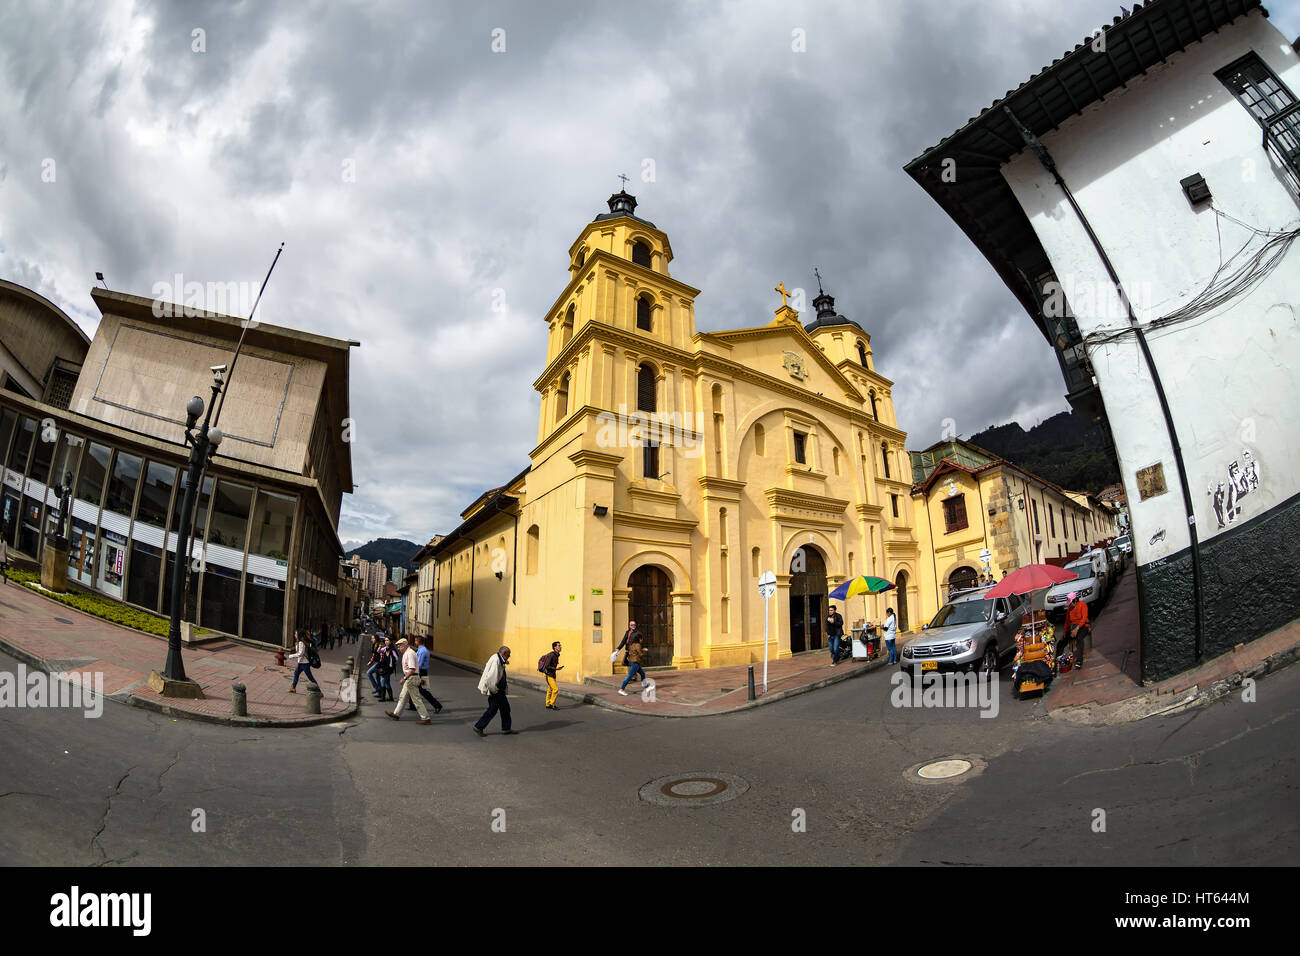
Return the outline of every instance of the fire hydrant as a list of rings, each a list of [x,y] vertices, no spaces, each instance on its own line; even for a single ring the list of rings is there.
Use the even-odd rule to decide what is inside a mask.
[[[285,666],[285,652],[283,647],[278,647],[276,653],[276,666]]]

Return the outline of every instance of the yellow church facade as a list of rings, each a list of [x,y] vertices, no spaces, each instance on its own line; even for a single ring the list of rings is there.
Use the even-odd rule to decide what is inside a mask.
[[[527,666],[561,640],[567,680],[613,672],[610,656],[632,619],[646,637],[649,666],[692,668],[743,664],[763,659],[764,603],[756,587],[761,572],[776,572],[778,591],[767,603],[769,654],[776,659],[823,647],[828,591],[847,576],[867,573],[896,582],[899,590],[839,605],[846,620],[881,619],[887,606],[896,607],[903,628],[921,612],[916,593],[921,556],[911,520],[911,468],[894,412],[890,381],[876,371],[868,333],[834,311],[834,300],[823,292],[813,301],[819,316],[805,327],[780,286],[781,304],[771,321],[748,328],[702,334],[695,329],[695,289],[669,274],[672,252],[667,234],[635,213],[635,198],[620,191],[569,249],[568,280],[545,317],[550,329],[544,369],[533,384],[542,396],[537,436],[528,467],[501,486],[484,493],[462,513],[463,522],[423,555],[433,563],[433,650],[453,658],[480,663],[503,643]]]

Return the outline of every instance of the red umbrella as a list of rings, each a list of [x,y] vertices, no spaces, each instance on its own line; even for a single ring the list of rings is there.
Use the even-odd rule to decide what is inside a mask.
[[[1057,584],[1077,579],[1078,575],[1062,568],[1044,564],[1032,564],[1011,572],[983,596],[987,599],[1012,596],[1052,587]]]
[[[1078,575],[1066,569],[1044,564],[1031,564],[1010,573],[984,595],[985,599],[991,599],[1029,593],[1049,588],[1055,585],[1077,579]],[[1031,623],[1031,633],[1036,635],[1036,625],[1031,604],[1029,616]]]

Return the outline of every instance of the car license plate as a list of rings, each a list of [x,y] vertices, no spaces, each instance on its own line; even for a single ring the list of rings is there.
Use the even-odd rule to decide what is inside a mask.
[[[938,670],[938,661],[933,660],[921,661],[921,667],[922,671]]]

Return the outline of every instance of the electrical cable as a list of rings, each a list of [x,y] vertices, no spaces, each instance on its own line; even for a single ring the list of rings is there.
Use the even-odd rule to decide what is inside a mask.
[[[1251,291],[1275,270],[1300,234],[1300,229],[1282,230],[1260,229],[1210,206],[1216,217],[1216,232],[1219,242],[1219,266],[1205,287],[1181,308],[1152,320],[1139,328],[1149,332],[1198,318]],[[1223,256],[1220,222],[1223,218],[1251,232],[1241,249],[1225,260]],[[1138,327],[1128,326],[1120,329],[1098,330],[1083,337],[1083,345],[1090,351],[1134,333]],[[1223,273],[1259,238],[1265,239],[1262,245],[1222,280]]]

